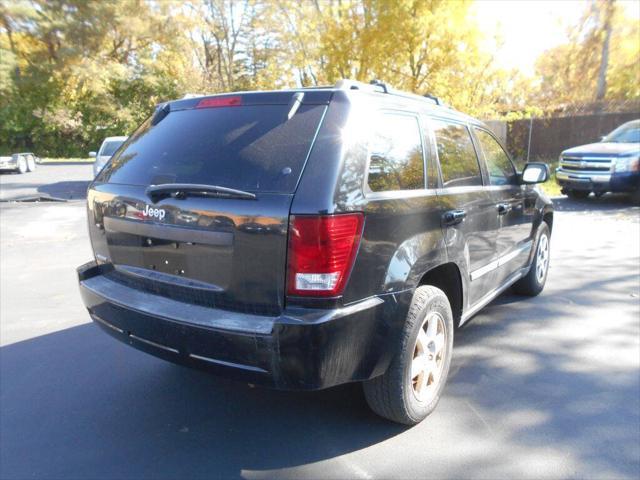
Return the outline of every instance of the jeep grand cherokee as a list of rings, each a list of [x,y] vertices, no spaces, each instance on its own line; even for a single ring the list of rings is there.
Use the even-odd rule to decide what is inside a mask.
[[[553,215],[551,202],[532,185],[548,179],[547,165],[532,163],[519,173],[500,143],[483,123],[439,104],[438,99],[397,92],[378,82],[371,85],[342,80],[334,87],[208,96],[173,101],[160,105],[105,166],[88,190],[89,229],[95,260],[78,268],[81,295],[93,321],[116,339],[164,359],[279,389],[321,389],[348,382],[362,382],[367,400],[375,413],[404,424],[418,423],[433,410],[441,394],[451,362],[454,330],[512,284],[522,294],[536,295],[543,289],[547,276]]]

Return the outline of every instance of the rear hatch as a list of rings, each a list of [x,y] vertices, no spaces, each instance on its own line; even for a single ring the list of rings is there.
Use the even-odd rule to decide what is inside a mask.
[[[257,93],[190,99],[164,105],[133,134],[97,177],[88,192],[89,229],[96,260],[113,268],[107,268],[112,279],[132,287],[185,302],[218,308],[264,315],[276,315],[282,310],[284,299],[288,219],[292,198],[331,96],[330,91]]]

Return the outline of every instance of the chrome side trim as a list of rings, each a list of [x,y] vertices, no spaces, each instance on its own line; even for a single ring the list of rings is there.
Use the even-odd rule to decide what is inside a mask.
[[[523,245],[513,250],[509,253],[489,263],[484,266],[477,269],[470,273],[471,282],[477,279],[494,270],[504,265],[515,258],[526,250],[530,250],[532,245],[532,241],[528,241]]]
[[[486,191],[486,187],[482,185],[475,186],[465,186],[445,187],[437,190],[438,195],[452,195],[465,193],[469,193],[482,192]]]
[[[365,197],[371,201],[396,199],[415,198],[429,198],[437,195],[436,190],[434,189],[418,189],[414,190],[403,190],[385,191],[377,192],[369,191],[365,192]]]
[[[511,252],[503,256],[498,259],[498,267],[502,266],[514,259],[526,250],[530,250],[533,243],[532,241],[528,241],[520,247],[517,248]]]
[[[471,282],[477,279],[498,268],[499,264],[499,260],[495,260],[484,266],[477,269],[470,273]]]
[[[195,359],[219,365],[236,368],[257,372],[262,373],[268,373],[267,371],[261,368],[247,365],[224,361],[216,359],[209,357],[202,356],[194,354],[189,354],[189,357]]]
[[[461,326],[480,310],[501,294],[514,283],[521,278],[528,272],[528,268],[522,268],[510,276],[503,285],[492,291],[487,294],[464,312],[461,318],[459,326]]]

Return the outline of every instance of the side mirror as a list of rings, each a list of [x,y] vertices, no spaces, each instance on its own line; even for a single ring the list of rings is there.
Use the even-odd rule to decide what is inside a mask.
[[[89,157],[92,158],[96,158],[97,154],[95,151],[90,151],[89,153]]]
[[[601,136],[600,138],[600,142],[604,142],[606,137],[607,136]]]
[[[544,163],[540,162],[534,162],[526,164],[523,171],[521,175],[521,184],[531,184],[544,183],[549,179],[550,175],[550,170],[548,165]]]

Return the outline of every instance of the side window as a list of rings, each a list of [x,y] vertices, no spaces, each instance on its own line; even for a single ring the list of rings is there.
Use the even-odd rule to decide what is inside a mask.
[[[443,179],[443,187],[449,187],[482,185],[482,179],[479,164],[469,131],[466,126],[436,120],[432,122],[434,130],[438,153]]]
[[[508,185],[514,183],[516,176],[515,170],[508,156],[498,142],[486,131],[478,129],[474,129],[479,143],[486,161],[491,185]]]
[[[378,117],[375,130],[370,141],[370,156],[368,176],[368,185],[373,192],[401,190],[411,190],[424,188],[424,166],[421,133],[417,117],[406,115],[390,113],[383,113]]]

